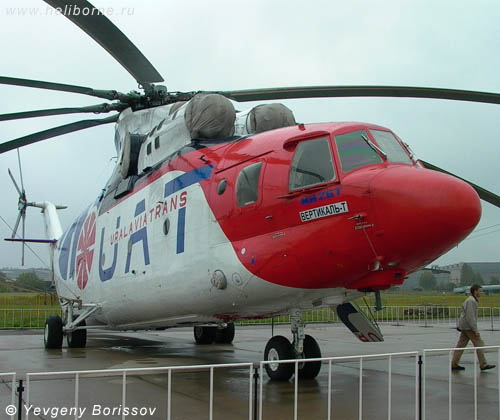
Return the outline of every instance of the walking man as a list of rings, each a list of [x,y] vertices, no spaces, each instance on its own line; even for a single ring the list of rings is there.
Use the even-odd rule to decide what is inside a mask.
[[[483,340],[481,338],[477,327],[478,307],[478,301],[482,291],[481,286],[477,285],[473,285],[470,289],[470,296],[466,299],[462,305],[462,313],[458,325],[458,329],[461,333],[455,348],[464,348],[468,343],[470,339],[475,347],[482,347],[485,345]],[[483,350],[477,350],[477,355],[481,371],[495,368],[495,365],[488,364],[485,358]],[[463,350],[455,350],[453,356],[451,367],[452,370],[463,370],[466,368],[458,364],[463,353]]]

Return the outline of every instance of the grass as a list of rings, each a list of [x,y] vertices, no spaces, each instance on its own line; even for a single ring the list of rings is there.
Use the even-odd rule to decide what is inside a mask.
[[[384,306],[404,306],[427,305],[460,306],[466,297],[462,295],[444,294],[437,292],[401,292],[382,292],[382,301]],[[59,308],[57,296],[53,293],[0,293],[0,309],[43,308]],[[483,295],[480,299],[480,306],[491,307],[500,307],[500,294],[488,295]],[[375,303],[375,299],[373,293],[365,298],[367,303],[372,307]],[[355,302],[361,306],[365,306],[365,299],[359,299]]]
[[[38,308],[42,309],[49,308],[59,308],[58,298],[55,293],[33,293],[27,292],[25,293],[0,293],[0,309],[9,309]]]
[[[46,318],[53,314],[60,314],[60,308],[57,296],[52,293],[34,293],[27,292],[23,293],[0,293],[0,329],[36,329],[44,327]]]
[[[382,293],[382,302],[384,306],[405,306],[428,305],[455,306],[461,306],[466,297],[463,295],[456,295],[451,293],[429,292],[399,292],[388,292]],[[489,307],[500,307],[500,294],[484,295],[480,299],[480,306]],[[375,299],[373,293],[365,299],[371,307],[375,303]],[[359,305],[364,305],[364,299],[359,299],[355,301]]]

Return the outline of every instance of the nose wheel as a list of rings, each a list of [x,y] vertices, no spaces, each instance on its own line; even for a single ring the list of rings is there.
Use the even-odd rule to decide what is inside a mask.
[[[304,379],[313,379],[319,374],[321,367],[321,361],[316,361],[314,362],[306,362],[299,364],[299,368],[298,372],[299,378]],[[303,346],[303,352],[304,358],[321,358],[321,353],[320,348],[318,344],[314,338],[308,335],[305,335]]]
[[[267,343],[264,354],[264,359],[267,361],[275,361],[295,359],[295,354],[293,346],[286,337],[278,335],[271,338]],[[271,380],[284,381],[288,381],[294,373],[294,363],[271,363],[265,365],[266,372]]]
[[[288,381],[294,373],[295,363],[278,363],[281,360],[321,358],[321,353],[319,345],[314,338],[304,333],[304,324],[301,319],[301,314],[297,310],[291,313],[291,327],[293,339],[293,344],[285,336],[274,336],[267,343],[264,354],[264,359],[271,362],[275,361],[277,363],[270,363],[265,365],[266,372],[271,380],[284,381]],[[300,379],[313,379],[319,374],[321,367],[321,361],[315,361],[313,362],[300,362],[298,368],[298,375]]]

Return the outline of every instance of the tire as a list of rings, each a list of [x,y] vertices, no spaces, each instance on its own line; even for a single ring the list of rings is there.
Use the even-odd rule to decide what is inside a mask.
[[[217,328],[216,330],[215,339],[215,343],[224,344],[231,344],[234,338],[235,334],[235,328],[234,323],[228,323],[226,327],[224,328]]]
[[[295,359],[295,355],[293,347],[289,340],[282,336],[273,336],[268,342],[265,348],[264,359],[265,361],[274,360],[280,360]],[[271,380],[282,381],[288,381],[294,373],[294,364],[279,364],[266,364],[265,367],[267,374]]]
[[[197,344],[210,344],[214,342],[216,336],[217,328],[218,327],[196,326],[194,328],[194,337]]]
[[[53,315],[48,317],[45,324],[44,333],[44,344],[46,349],[59,349],[62,347],[63,337],[63,323],[61,317],[58,315]]]
[[[67,344],[69,348],[83,348],[86,346],[87,336],[87,332],[86,328],[81,330],[76,330],[72,332],[67,334]],[[86,325],[85,321],[79,322],[79,326],[84,326]]]
[[[315,362],[307,362],[299,365],[298,375],[300,379],[314,379],[319,373],[321,368],[321,364],[320,360]],[[303,344],[303,348],[304,358],[321,358],[321,351],[319,346],[315,339],[309,335],[305,335]]]

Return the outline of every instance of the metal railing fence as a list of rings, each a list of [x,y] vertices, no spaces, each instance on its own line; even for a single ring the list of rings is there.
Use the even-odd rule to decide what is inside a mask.
[[[426,393],[427,365],[426,360],[429,356],[441,354],[448,354],[448,358],[447,362],[448,370],[448,420],[452,420],[453,418],[452,392],[453,372],[451,368],[453,353],[455,350],[474,353],[473,362],[474,371],[473,374],[473,396],[474,404],[473,406],[474,420],[478,420],[478,370],[477,351],[481,349],[484,350],[496,350],[497,354],[497,368],[500,368],[500,346],[487,346],[483,347],[448,348],[440,349],[426,349],[422,351],[423,362],[422,381],[423,386],[421,400],[422,398],[422,420],[425,420],[426,416]],[[498,417],[500,420],[500,372],[497,372],[497,389]]]
[[[293,394],[293,414],[286,418],[299,419],[300,395],[306,395],[303,405],[301,418],[307,418],[311,405],[308,382],[300,380],[299,370],[304,362],[322,362],[323,370],[315,382],[321,387],[315,390],[320,397],[313,402],[315,418],[324,419],[342,418],[340,404],[345,405],[347,401],[351,404],[349,418],[362,418],[372,417],[392,419],[399,417],[402,403],[404,412],[415,419],[438,418],[453,420],[453,395],[460,395],[461,405],[455,408],[458,418],[478,419],[478,409],[484,410],[482,418],[500,418],[500,376],[499,369],[492,375],[480,375],[475,356],[472,375],[463,373],[457,374],[450,369],[453,352],[456,348],[441,349],[428,349],[421,351],[307,359],[262,361],[257,364],[244,363],[80,371],[28,373],[26,377],[25,407],[30,407],[31,401],[42,398],[46,404],[46,395],[37,397],[37,384],[41,384],[42,394],[48,379],[53,388],[60,379],[59,386],[66,388],[65,401],[73,400],[74,418],[79,418],[78,407],[85,407],[85,398],[95,398],[96,392],[110,403],[114,395],[120,403],[119,407],[131,407],[138,398],[142,400],[152,389],[145,389],[145,384],[155,385],[159,382],[144,380],[147,375],[159,375],[166,385],[151,395],[152,401],[166,403],[165,412],[160,417],[171,420],[178,410],[184,409],[177,398],[177,404],[173,410],[173,390],[181,389],[174,398],[189,392],[184,389],[186,378],[182,379],[182,374],[197,375],[187,378],[203,386],[204,392],[196,392],[197,410],[208,410],[208,419],[213,420],[215,416],[214,398],[217,394],[222,400],[233,399],[233,405],[238,407],[240,418],[264,420],[265,412],[275,414],[276,391],[284,393],[291,412],[291,399]],[[294,379],[278,388],[265,379],[265,366],[269,364],[293,364]],[[20,390],[19,401],[23,400],[22,383],[17,387],[15,373],[0,374],[0,383],[5,384],[4,400],[10,399],[13,408],[15,403],[16,392]],[[479,348],[494,353],[500,367],[500,346],[488,346],[480,348],[470,347],[457,349],[476,353]],[[21,407],[21,417],[15,417],[13,411],[9,418],[29,419],[31,413]],[[218,406],[217,418],[223,418],[228,406]],[[218,382],[214,384],[215,372],[222,370],[230,373],[217,375]],[[132,379],[139,377],[144,381],[134,387]],[[436,388],[444,391],[443,382],[448,384],[447,393],[435,392]],[[124,410],[118,414],[123,419],[130,417]],[[100,384],[99,378],[117,378]],[[58,394],[55,404],[61,402],[64,396]],[[439,355],[447,356],[445,364],[439,359]],[[432,385],[434,390],[431,395],[425,390]],[[464,396],[470,396],[469,400],[463,402]],[[479,385],[483,394],[478,396]],[[92,379],[90,383],[83,382],[88,378]],[[237,394],[241,395],[239,399],[232,398]],[[280,418],[287,415],[283,411]]]
[[[378,312],[373,306],[363,306],[359,307],[367,314],[373,316],[378,323],[391,323],[397,325],[411,325],[428,326],[437,325],[455,327],[462,309],[458,306],[422,305],[412,306],[387,306]],[[14,309],[0,309],[0,329],[37,329],[44,328],[46,317],[55,314],[61,315],[61,310],[51,309],[27,308]],[[305,323],[341,323],[337,314],[329,308],[322,308],[304,312],[302,316]],[[489,322],[491,330],[500,329],[500,307],[479,307],[478,316],[480,320]],[[262,324],[267,325],[272,323],[279,324],[290,324],[290,315],[283,315],[273,318],[245,320],[235,323],[241,326]]]
[[[419,406],[418,402],[419,394],[419,383],[418,385],[419,371],[418,360],[419,352],[402,352],[396,353],[350,356],[323,358],[317,358],[293,360],[283,360],[261,361],[259,367],[260,377],[262,378],[264,374],[264,366],[271,364],[294,364],[294,420],[298,420],[298,401],[299,379],[299,364],[306,362],[315,362],[320,361],[328,364],[328,373],[327,408],[326,419],[331,420],[333,408],[332,403],[332,364],[336,364],[355,361],[359,363],[359,385],[358,408],[358,416],[359,420],[363,420],[363,362],[367,360],[388,360],[388,379],[387,400],[388,420],[392,419],[392,363],[394,358],[415,358],[415,420],[419,419]],[[263,380],[260,380],[258,416],[259,420],[263,420]],[[370,412],[371,417],[381,418],[379,414]],[[319,414],[315,412],[315,417]]]
[[[78,371],[52,372],[30,373],[26,374],[26,407],[30,406],[30,401],[31,388],[35,380],[72,378],[74,382],[74,416],[75,420],[79,418],[79,414],[81,390],[80,382],[82,378],[87,377],[97,378],[108,377],[116,377],[121,378],[121,408],[127,407],[127,377],[139,375],[157,375],[162,373],[167,375],[167,399],[166,416],[167,420],[171,420],[172,416],[172,373],[179,372],[194,372],[209,371],[209,405],[208,416],[209,420],[213,420],[214,406],[214,376],[215,370],[228,369],[248,369],[249,373],[248,377],[249,381],[248,394],[248,419],[252,420],[253,416],[253,390],[252,386],[253,368],[253,363],[236,363],[232,364],[221,364],[165,367],[117,369]],[[126,410],[121,410],[121,416],[122,420],[128,417]],[[29,419],[30,412],[26,412],[25,419]],[[102,414],[107,415],[104,411]]]
[[[381,310],[377,311],[374,306],[360,306],[364,313],[375,319],[377,323],[389,323],[397,325],[409,325],[428,326],[435,325],[448,326],[455,329],[462,310],[461,306],[421,305],[413,305],[411,306],[386,306]],[[339,323],[341,322],[336,313],[329,308],[321,308],[302,313],[302,319],[307,323]],[[496,328],[500,328],[500,307],[480,307],[478,311],[478,316],[479,320],[488,321],[492,330]],[[286,324],[290,323],[290,318],[287,314],[272,318],[237,321],[237,325],[247,325],[272,324]]]
[[[5,308],[0,310],[0,329],[37,329],[44,328],[45,322],[48,317],[55,314],[61,315],[61,310],[33,308],[21,308],[17,309]]]

